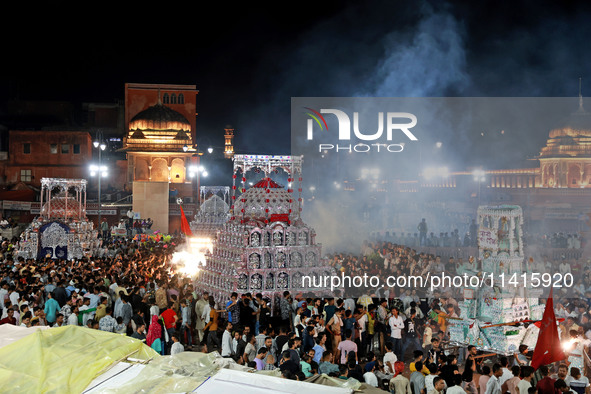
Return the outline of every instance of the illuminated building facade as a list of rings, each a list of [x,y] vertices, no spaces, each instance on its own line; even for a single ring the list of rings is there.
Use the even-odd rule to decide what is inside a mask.
[[[192,197],[194,193],[191,179],[188,170],[189,166],[200,162],[194,147],[195,135],[195,97],[198,92],[194,85],[126,84],[125,99],[125,112],[126,131],[123,141],[123,150],[127,155],[128,166],[127,171],[127,181],[133,192],[133,212],[139,212],[142,218],[151,218],[154,222],[153,229],[166,233],[169,232],[169,202],[184,197]]]
[[[536,159],[540,162],[538,167],[515,169],[487,170],[483,172],[483,187],[507,189],[539,189],[544,188],[555,189],[560,188],[581,189],[591,188],[591,113],[584,111],[582,97],[580,97],[578,110],[570,115],[560,126],[551,130],[545,146],[541,150]],[[443,177],[423,177],[420,184],[424,187],[456,187],[462,176],[474,177],[474,171],[461,171],[459,172],[451,172]]]

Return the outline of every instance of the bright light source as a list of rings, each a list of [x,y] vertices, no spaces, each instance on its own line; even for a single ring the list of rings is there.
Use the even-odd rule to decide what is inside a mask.
[[[449,176],[449,171],[447,167],[443,166],[444,167],[429,167],[424,170],[423,175],[426,179],[431,179],[435,177],[440,177],[445,178]]]
[[[193,165],[189,166],[189,171],[192,172],[196,172],[197,170],[197,166]]]
[[[310,186],[309,190],[313,192],[314,191],[316,190],[315,186]]]
[[[100,143],[99,142],[98,140],[97,140],[93,142],[93,146],[96,148],[98,148]]]
[[[480,169],[474,169],[472,172],[473,178],[474,176],[474,181],[485,181],[485,177],[486,173],[484,170]]]
[[[208,172],[207,171],[203,171],[202,175],[205,177],[207,177],[208,176]]]
[[[98,173],[102,177],[106,177],[108,174],[108,167],[103,165],[100,166],[92,164],[89,167],[90,172],[90,176],[93,177],[97,175]]]
[[[210,147],[207,149],[208,153],[211,153],[209,154],[213,153],[213,149],[214,148]]]
[[[188,147],[187,145],[184,145],[182,149],[183,149],[184,152],[187,152],[189,148]]]
[[[439,141],[438,142],[437,141],[435,145],[436,147],[437,148],[441,148],[443,143]]]
[[[104,151],[106,148],[106,144],[102,143],[100,145],[100,149]]]
[[[176,265],[178,271],[188,276],[194,277],[199,271],[201,266],[206,266],[206,254],[211,253],[213,248],[213,244],[211,238],[204,238],[190,237],[188,244],[188,251],[174,252],[172,259],[172,263]]]
[[[562,346],[563,350],[568,351],[572,349],[574,345],[577,341],[577,340],[573,338],[573,339],[568,340],[562,343]]]
[[[201,172],[205,171],[204,167],[203,166],[199,166],[198,170]]]

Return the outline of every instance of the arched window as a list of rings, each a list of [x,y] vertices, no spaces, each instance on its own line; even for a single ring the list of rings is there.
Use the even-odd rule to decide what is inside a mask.
[[[283,233],[280,231],[275,231],[273,234],[273,245],[276,246],[281,246],[283,243]]]
[[[275,283],[274,276],[272,273],[268,273],[266,277],[265,284],[265,290],[273,290],[275,286]]]
[[[171,104],[175,104],[177,103],[177,99],[175,94],[173,92],[170,97],[170,102]]]
[[[259,247],[260,245],[260,233],[255,231],[256,232],[251,233],[250,240],[250,246],[255,247]]]
[[[301,253],[297,252],[292,252],[290,256],[290,267],[294,267],[297,268],[302,267],[302,257]]]
[[[184,96],[181,92],[181,94],[179,94],[178,99],[178,104],[184,104]]]
[[[289,276],[286,272],[282,272],[278,274],[277,286],[275,286],[279,289],[284,289],[288,288],[289,284]]]
[[[291,288],[297,289],[302,287],[302,273],[298,272],[295,272],[292,276],[291,284]]]
[[[263,279],[261,274],[255,274],[251,276],[251,284],[250,289],[253,290],[262,290]]]
[[[249,256],[248,264],[248,268],[251,269],[260,269],[261,267],[260,260],[260,255],[256,253],[254,253]]]
[[[164,93],[163,98],[162,100],[164,104],[169,104],[169,95],[166,93]]]
[[[248,278],[246,274],[241,274],[238,278],[237,285],[237,289],[240,290],[246,290],[248,286]]]
[[[166,159],[161,158],[157,158],[152,161],[151,176],[151,181],[165,182],[169,182],[169,171]]]

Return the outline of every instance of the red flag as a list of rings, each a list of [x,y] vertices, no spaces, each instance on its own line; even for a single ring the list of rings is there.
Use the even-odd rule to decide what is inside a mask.
[[[541,326],[536,345],[532,358],[531,366],[536,369],[542,365],[547,365],[553,362],[564,360],[566,357],[562,349],[558,333],[553,305],[552,288],[551,288],[550,292],[541,323]]]
[[[180,207],[181,217],[181,229],[183,233],[187,236],[191,236],[193,235],[183,209],[181,205]]]

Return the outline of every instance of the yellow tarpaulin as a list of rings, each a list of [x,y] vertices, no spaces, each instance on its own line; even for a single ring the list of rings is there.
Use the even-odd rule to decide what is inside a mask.
[[[81,393],[92,380],[116,362],[130,356],[137,359],[146,360],[160,356],[149,347],[140,341],[130,337],[77,326],[68,326],[38,331],[28,336],[0,349],[0,390],[13,393]]]

